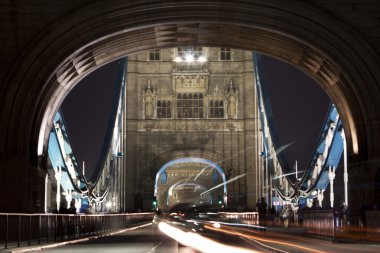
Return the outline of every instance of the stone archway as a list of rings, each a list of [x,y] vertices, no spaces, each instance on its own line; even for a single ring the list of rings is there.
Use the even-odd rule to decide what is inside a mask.
[[[5,181],[12,183],[2,185],[2,191],[14,187],[20,190],[12,198],[21,200],[17,204],[9,198],[9,203],[15,203],[13,207],[1,206],[2,210],[27,210],[33,205],[30,196],[40,194],[41,188],[32,186],[39,183],[40,177],[37,167],[43,168],[45,164],[47,138],[53,115],[67,94],[84,76],[110,61],[134,52],[148,49],[186,45],[224,46],[258,51],[276,57],[296,66],[306,72],[317,81],[335,103],[342,117],[349,148],[354,156],[351,161],[362,161],[373,160],[379,157],[380,135],[377,124],[380,119],[380,113],[375,105],[379,103],[380,64],[371,47],[358,35],[354,35],[333,17],[310,4],[300,2],[271,0],[267,1],[258,0],[246,2],[216,1],[188,1],[181,3],[170,1],[163,1],[147,4],[142,1],[108,3],[96,2],[82,6],[51,25],[39,34],[25,50],[8,75],[0,96],[2,103],[0,111],[0,135],[3,139],[0,148],[1,165]],[[19,179],[20,172],[29,175],[24,179]]]
[[[226,177],[224,171],[217,162],[202,158],[189,156],[178,158],[168,161],[162,166],[158,170],[155,177],[154,191],[154,195],[156,198],[160,209],[168,211],[175,204],[179,204],[186,200],[186,203],[197,205],[207,204],[211,206],[213,202],[217,202],[217,196],[227,196],[227,190]],[[189,188],[191,185],[191,189],[186,191],[182,190],[182,196],[175,196],[175,199],[171,192],[178,188]],[[212,193],[207,191],[216,188]],[[203,196],[201,192],[208,192]],[[215,174],[216,178],[212,179]],[[164,174],[164,180],[162,180]]]
[[[167,164],[171,161],[179,159],[186,157],[196,157],[200,159],[211,161],[221,167],[223,166],[224,157],[220,154],[209,150],[200,150],[188,149],[186,150],[175,150],[163,153],[156,157],[149,166],[152,180],[153,179],[155,179],[157,174],[161,168]],[[225,170],[226,177],[228,178],[228,171],[226,172]]]

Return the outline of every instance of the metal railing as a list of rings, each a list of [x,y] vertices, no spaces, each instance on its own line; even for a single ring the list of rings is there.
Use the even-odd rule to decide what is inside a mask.
[[[364,210],[361,212],[351,212],[345,221],[331,209],[326,210],[310,210],[303,213],[304,216],[303,221],[303,229],[306,234],[308,234],[326,238],[339,241],[359,242],[366,243],[371,242],[380,243],[380,224],[379,220],[380,214],[380,210]]]
[[[330,210],[319,210],[305,211],[303,214],[303,228],[305,232],[305,233],[321,237],[334,238],[335,234],[335,232],[334,213],[332,209]]]
[[[141,213],[119,214],[96,214],[86,215],[64,214],[16,214],[0,213],[0,248],[6,249],[9,248],[27,246],[44,243],[77,239],[97,235],[105,235],[120,229],[150,221],[153,219],[154,213]]]
[[[259,225],[259,216],[258,212],[218,212],[221,218],[225,219],[230,222],[239,222],[243,224],[254,225]]]

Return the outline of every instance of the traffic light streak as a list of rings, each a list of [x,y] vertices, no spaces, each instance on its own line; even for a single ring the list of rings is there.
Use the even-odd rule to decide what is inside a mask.
[[[289,243],[277,240],[261,238],[257,236],[246,234],[245,233],[230,229],[224,228],[216,228],[213,226],[207,225],[203,226],[207,229],[231,235],[238,236],[251,240],[256,241],[270,243],[272,243],[287,246],[296,248],[310,252],[321,253],[326,253],[326,252],[310,248]],[[252,231],[247,230],[247,232],[253,233],[252,232]],[[274,248],[267,245],[264,246],[272,248]]]

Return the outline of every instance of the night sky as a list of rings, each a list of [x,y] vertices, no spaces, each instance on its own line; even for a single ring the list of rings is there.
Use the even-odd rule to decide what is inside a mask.
[[[295,142],[284,151],[290,166],[298,159],[299,170],[304,170],[310,159],[318,138],[328,107],[330,100],[321,88],[307,75],[293,66],[267,56],[263,56],[263,68],[276,127],[282,145]],[[86,164],[86,173],[89,178],[98,161],[110,115],[115,84],[117,80],[120,60],[118,60],[103,66],[86,77],[71,91],[62,104],[62,108],[75,154],[80,163],[84,160]]]
[[[70,92],[63,102],[61,106],[72,144],[75,155],[80,162],[85,161],[85,169],[88,174],[86,178],[91,178],[91,173],[95,168],[97,164],[103,144],[108,123],[111,116],[112,102],[115,84],[118,76],[118,71],[120,64],[120,60],[109,63],[93,72],[78,83],[76,87]]]

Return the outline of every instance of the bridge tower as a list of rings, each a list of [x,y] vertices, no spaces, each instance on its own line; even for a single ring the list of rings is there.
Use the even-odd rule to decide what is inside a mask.
[[[186,196],[185,189],[209,189],[223,182],[222,173],[225,177],[225,181],[241,175],[243,176],[227,185],[225,192],[215,193],[206,198],[209,202],[216,203],[223,199],[223,205],[233,209],[241,210],[246,209],[251,210],[255,208],[262,182],[259,177],[262,167],[259,156],[260,138],[258,138],[260,132],[255,99],[256,93],[252,52],[228,48],[204,47],[182,47],[166,49],[157,49],[129,55],[126,79],[126,101],[124,113],[125,131],[123,135],[124,163],[126,171],[126,200],[127,210],[150,210],[155,195],[160,206],[170,208],[171,203],[176,203],[175,197]],[[177,163],[158,173],[163,166],[177,159],[190,159],[183,163]],[[218,173],[213,166],[200,162],[197,158],[215,164],[222,169]],[[166,192],[155,193],[155,189]],[[173,195],[169,195],[169,189]]]

